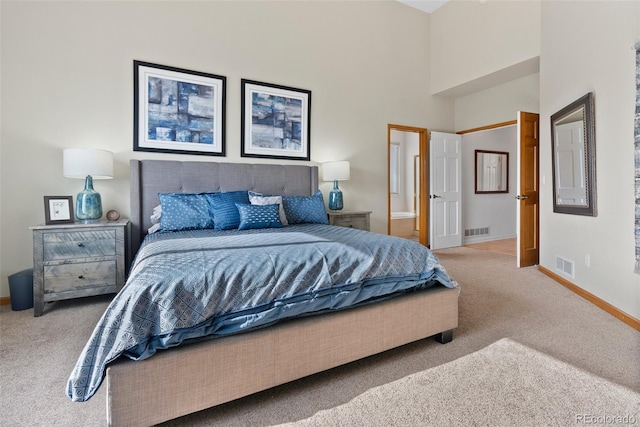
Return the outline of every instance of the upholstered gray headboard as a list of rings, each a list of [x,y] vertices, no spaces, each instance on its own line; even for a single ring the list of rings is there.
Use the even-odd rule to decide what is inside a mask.
[[[318,190],[318,167],[305,165],[282,165],[184,161],[140,160],[130,160],[131,232],[131,254],[135,255],[148,229],[151,225],[150,217],[155,206],[159,205],[158,193],[222,191],[249,190],[271,195],[311,195]]]

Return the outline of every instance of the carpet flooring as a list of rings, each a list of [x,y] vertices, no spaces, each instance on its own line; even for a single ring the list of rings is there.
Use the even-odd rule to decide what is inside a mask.
[[[542,274],[534,267],[518,269],[512,256],[461,247],[435,251],[449,273],[461,286],[459,322],[452,342],[442,345],[431,339],[423,340],[200,412],[167,422],[164,426],[269,426],[306,420],[318,413],[346,404],[369,390],[447,363],[476,352],[502,339],[507,338],[604,379],[635,391],[640,391],[640,333]],[[14,311],[7,305],[0,307],[0,426],[69,426],[97,427],[106,425],[104,386],[90,401],[83,403],[71,402],[64,393],[67,379],[86,341],[109,301],[109,295],[53,303],[42,317],[34,318],[32,310]],[[491,425],[505,425],[498,418]]]
[[[472,425],[563,426],[586,423],[594,419],[627,421],[630,425],[640,421],[640,394],[586,372],[508,339],[503,338],[490,346],[456,360],[371,389],[340,406],[321,411],[304,420],[280,425],[289,427],[354,426],[421,426],[425,425],[452,426]]]

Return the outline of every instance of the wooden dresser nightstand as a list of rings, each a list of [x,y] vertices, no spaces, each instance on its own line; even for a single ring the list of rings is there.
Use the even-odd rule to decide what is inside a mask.
[[[122,219],[114,222],[102,221],[91,223],[80,223],[52,225],[45,225],[30,227],[33,231],[33,246],[34,268],[33,272],[34,300],[34,316],[40,316],[44,310],[45,303],[53,301],[118,292],[124,286],[126,271],[126,247],[130,220]]]
[[[355,228],[370,231],[370,211],[328,211],[329,224],[344,227]]]

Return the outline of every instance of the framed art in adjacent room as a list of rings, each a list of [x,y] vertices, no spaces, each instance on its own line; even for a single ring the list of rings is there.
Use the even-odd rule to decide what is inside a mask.
[[[138,61],[134,61],[134,151],[143,151],[220,156],[225,156],[225,111],[226,77],[217,75]]]
[[[310,160],[310,126],[311,92],[312,91],[242,79],[241,84],[241,157],[273,158],[297,160]]]
[[[74,221],[72,196],[44,196],[45,214],[45,221],[46,225],[73,223]]]

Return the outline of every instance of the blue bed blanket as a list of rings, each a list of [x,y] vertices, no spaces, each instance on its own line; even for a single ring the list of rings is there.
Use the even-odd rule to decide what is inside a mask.
[[[350,228],[316,224],[306,224],[274,229],[214,231],[208,230],[156,233],[146,237],[136,257],[126,284],[110,303],[81,354],[67,384],[66,394],[74,401],[86,401],[95,393],[103,379],[107,364],[122,356],[141,361],[152,356],[157,350],[172,347],[186,340],[219,337],[267,326],[284,319],[342,309],[437,285],[454,288],[458,285],[450,278],[433,253],[427,248],[412,241]]]

